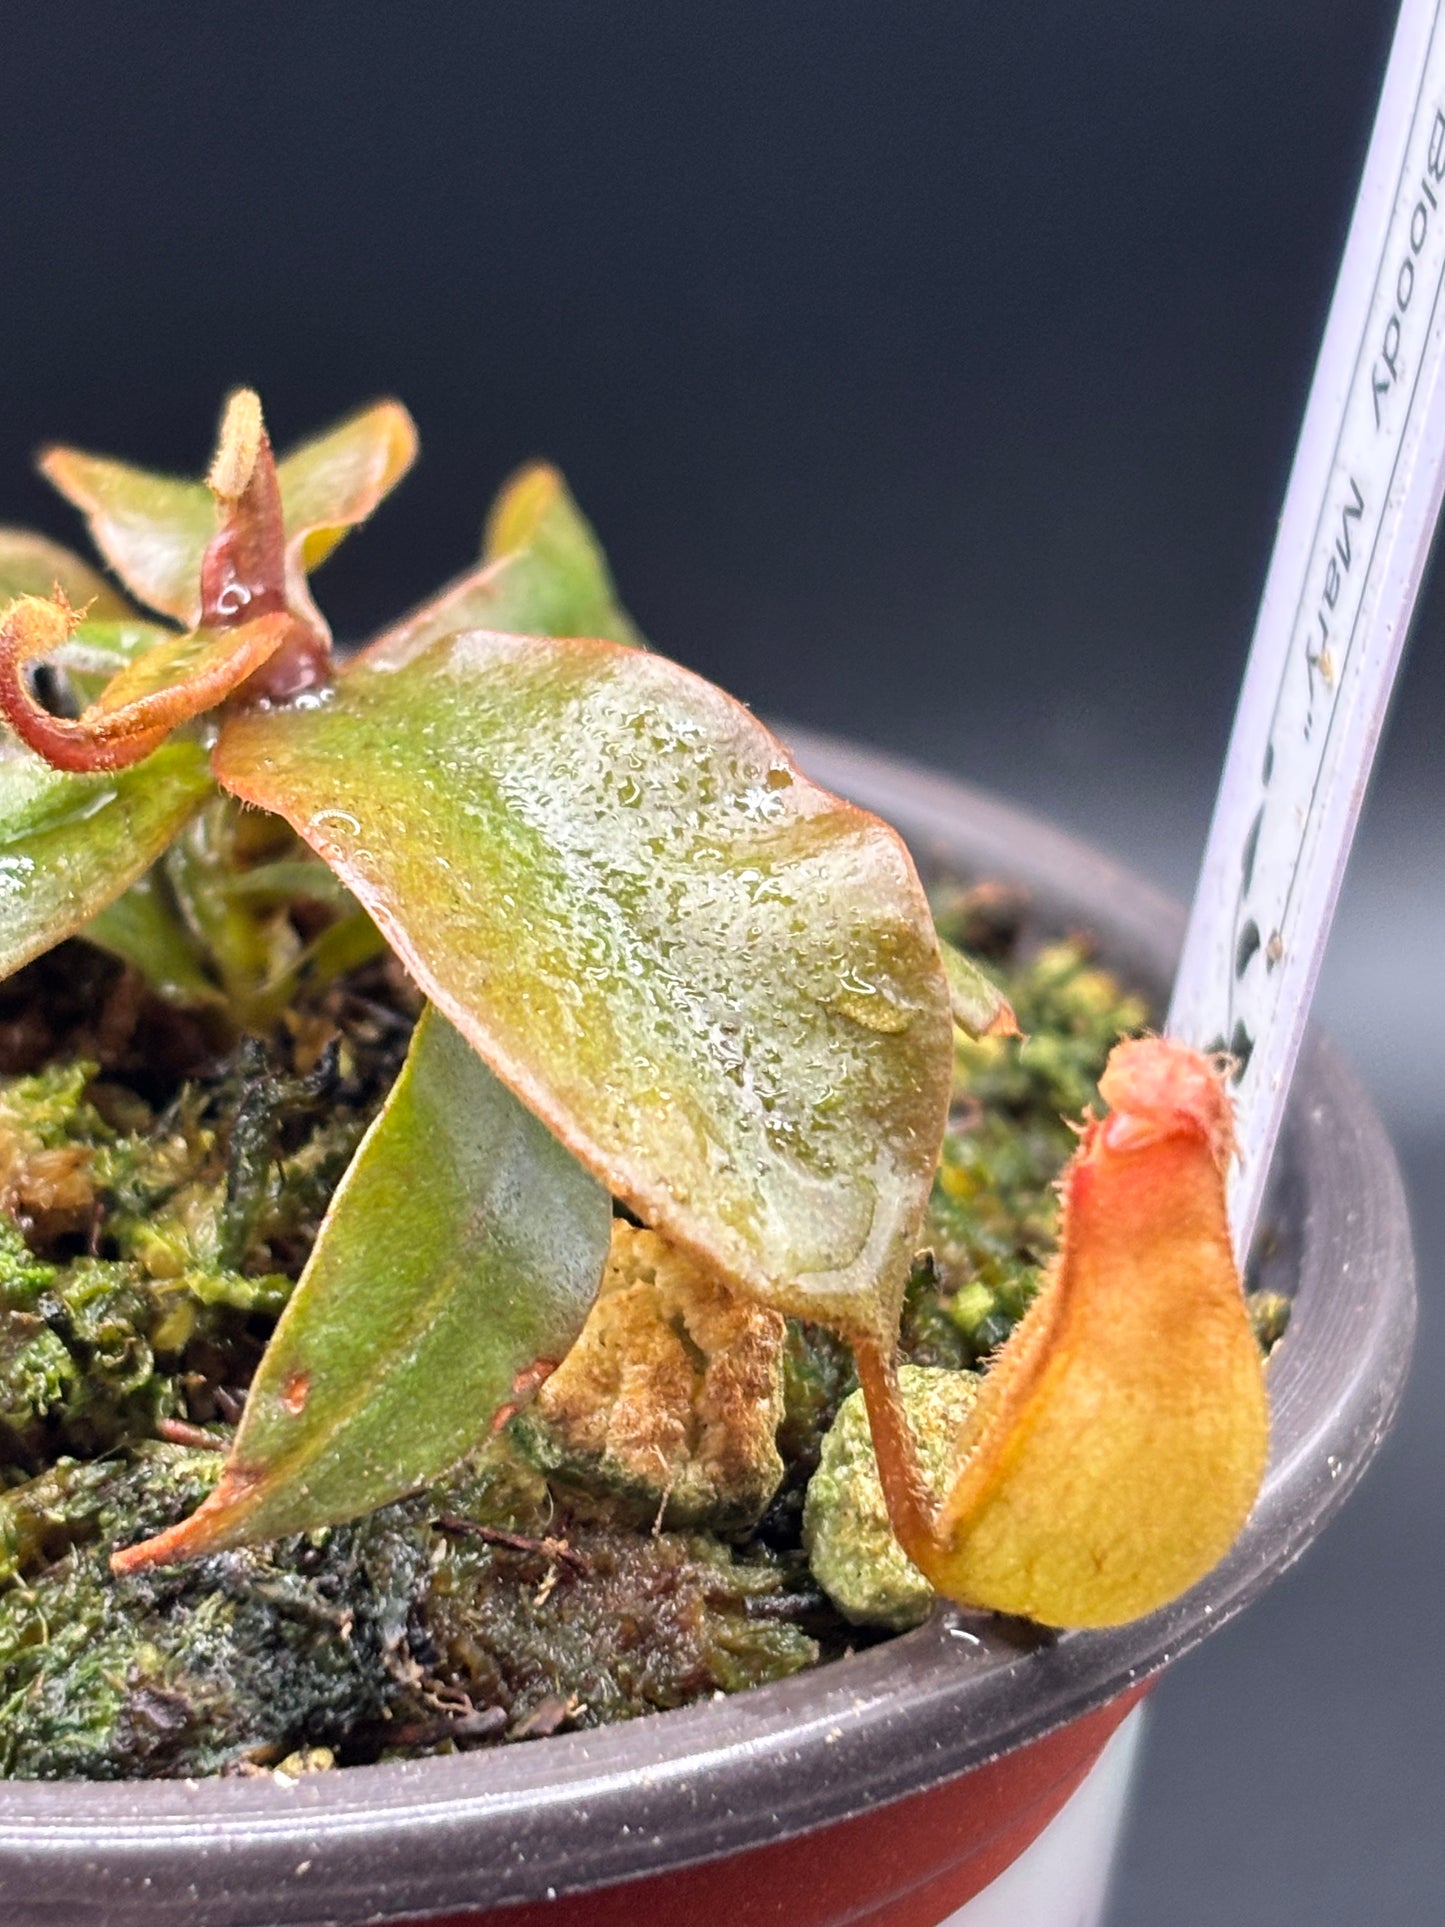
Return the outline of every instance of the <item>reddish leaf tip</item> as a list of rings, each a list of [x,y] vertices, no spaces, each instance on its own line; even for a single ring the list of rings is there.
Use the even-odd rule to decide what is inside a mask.
[[[258,1478],[256,1472],[228,1463],[216,1486],[195,1513],[145,1540],[113,1552],[109,1562],[111,1571],[120,1578],[161,1566],[175,1564],[222,1550],[234,1542],[235,1525]]]
[[[1007,1001],[1003,1001],[987,1025],[984,1036],[1022,1039],[1025,1035],[1018,1023],[1016,1013]]]

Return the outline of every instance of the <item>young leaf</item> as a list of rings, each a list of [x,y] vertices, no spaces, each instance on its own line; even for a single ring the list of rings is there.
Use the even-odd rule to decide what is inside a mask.
[[[174,709],[178,722],[216,705],[272,655],[287,632],[289,617],[267,617],[223,631],[197,631],[182,635],[170,635],[120,669],[85,713],[99,729],[107,719],[137,714],[165,719]]]
[[[1089,1125],[1062,1182],[1064,1210],[1059,1257],[1040,1294],[986,1377],[957,1442],[958,1478],[938,1517],[934,1546],[909,1550],[939,1590],[958,1600],[1058,1625],[1103,1626],[1137,1618],[1176,1597],[1224,1556],[1246,1518],[1263,1473],[1269,1431],[1263,1369],[1232,1256],[1223,1180],[1233,1140],[1229,1103],[1215,1066],[1188,1048],[1157,1037],[1117,1045],[1099,1086],[1112,1114]]]
[[[295,635],[300,625],[288,611],[264,615],[220,632],[199,631],[185,636],[170,635],[120,670],[79,718],[56,717],[35,698],[25,676],[30,664],[60,655],[69,643],[76,618],[67,604],[26,596],[13,603],[0,626],[0,711],[24,742],[57,769],[76,771],[118,770],[148,757],[177,725],[214,706],[268,662]]]
[[[410,468],[417,454],[417,434],[410,415],[399,403],[385,399],[296,448],[278,463],[278,474],[286,531],[299,567],[309,573],[329,556],[351,527],[366,519]]]
[[[0,528],[0,608],[20,595],[51,597],[57,587],[73,606],[85,609],[94,621],[123,621],[135,614],[127,603],[93,567],[61,546],[40,535],[12,528]]]
[[[63,713],[70,714],[94,702],[117,675],[144,653],[175,638],[173,630],[136,618],[98,621],[82,618],[65,639],[48,649],[44,659],[48,668],[60,674],[59,692],[65,705]]]
[[[1015,1013],[1003,993],[968,956],[940,937],[939,944],[947,980],[954,1023],[971,1038],[1020,1035]]]
[[[301,941],[282,909],[246,897],[234,887],[243,870],[238,859],[242,815],[232,798],[215,793],[175,839],[164,857],[165,884],[181,918],[223,988],[227,1004],[243,1029],[266,1030],[277,1014],[267,991],[272,980],[281,976],[296,959]]]
[[[199,561],[215,530],[214,502],[204,483],[154,474],[111,459],[68,448],[52,448],[42,455],[39,466],[49,481],[86,515],[95,544],[124,583],[143,604],[193,627],[200,614]]]
[[[528,575],[535,586],[530,593],[539,599],[549,592],[556,600],[530,632],[549,634],[582,634],[644,647],[642,636],[620,605],[605,554],[594,531],[578,507],[559,471],[548,463],[531,463],[520,470],[501,488],[489,512],[483,533],[483,563],[512,562],[514,576]]]
[[[177,742],[163,746],[141,766],[117,775],[76,775],[57,772],[16,744],[0,742],[0,976],[7,975],[80,929],[146,871],[212,788],[205,752],[195,743]]]
[[[96,545],[139,600],[192,628],[201,620],[200,561],[216,530],[216,503],[207,484],[154,474],[109,458],[54,447],[41,458],[41,471],[88,519]],[[399,404],[385,400],[293,451],[277,465],[285,518],[289,574],[302,599],[292,602],[297,614],[308,620],[315,615],[302,580],[303,570],[319,565],[349,527],[365,519],[410,465],[417,444],[411,420]]]
[[[336,1523],[388,1502],[443,1472],[480,1440],[534,1365],[560,1359],[580,1330],[599,1284],[610,1246],[611,1210],[607,1194],[503,1087],[444,1018],[429,1010],[418,1025],[407,1063],[334,1197],[314,1250],[254,1379],[230,1460],[218,1486],[194,1516],[159,1537],[114,1555],[116,1570],[127,1571]]]
[[[148,652],[175,639],[174,630],[136,618],[98,621],[85,615],[72,628],[67,639],[59,642],[48,654],[47,661],[64,672],[72,685],[88,704],[98,698],[110,681]]]
[[[469,632],[435,644],[401,668],[363,657],[315,707],[241,713],[226,723],[215,752],[219,780],[243,799],[283,815],[347,882],[425,989],[518,1095],[636,1212],[756,1297],[890,1342],[940,1147],[949,1093],[952,1036],[946,985],[927,905],[903,844],[885,824],[808,783],[751,713],[716,688],[662,658],[610,643]]]
[[[462,577],[375,642],[364,654],[373,663],[403,664],[435,641],[464,629],[482,628],[521,634],[595,637],[643,647],[642,637],[618,601],[606,560],[595,534],[578,509],[558,470],[541,463],[522,470],[500,493],[487,521],[482,566]]]

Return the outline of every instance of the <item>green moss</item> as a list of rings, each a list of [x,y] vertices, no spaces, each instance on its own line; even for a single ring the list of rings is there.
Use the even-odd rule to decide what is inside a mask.
[[[0,1092],[0,1136],[11,1145],[11,1156],[18,1159],[38,1151],[59,1149],[75,1143],[89,1144],[109,1137],[103,1122],[85,1097],[98,1068],[94,1063],[82,1060],[57,1063],[35,1074],[8,1080]]]
[[[387,1688],[382,1645],[387,1606],[365,1586],[355,1533],[214,1559],[119,1581],[107,1569],[110,1547],[181,1515],[202,1498],[219,1470],[219,1455],[154,1445],[75,1478],[59,1493],[56,1474],[47,1475],[45,1493],[9,1494],[10,1518],[24,1521],[19,1542],[25,1565],[69,1541],[38,1573],[22,1577],[0,1596],[0,1767],[10,1776],[116,1778],[208,1773],[278,1759],[298,1745],[338,1740],[359,1721],[380,1716]]]
[[[36,1257],[11,1218],[0,1211],[0,1307],[7,1311],[32,1311],[38,1298],[54,1281],[57,1268]]]
[[[544,1482],[503,1445],[493,1446],[444,1487],[346,1528],[115,1581],[107,1567],[109,1551],[190,1511],[217,1475],[219,1455],[151,1444],[101,1463],[63,1463],[0,1500],[0,1538],[12,1583],[0,1595],[0,1771],[21,1778],[183,1776],[272,1765],[303,1748],[328,1747],[350,1761],[616,1719],[782,1676],[814,1662],[819,1646],[789,1616],[814,1604],[794,1564],[764,1555],[742,1558],[706,1538],[566,1524],[556,1516]]]
[[[1056,1240],[1057,1202],[1053,1186],[1076,1141],[1068,1125],[1098,1103],[1097,1080],[1115,1040],[1144,1026],[1146,1006],[1093,963],[1086,945],[1073,941],[1048,944],[1021,963],[1007,964],[997,973],[1026,1034],[1024,1040],[956,1038],[954,1104],[925,1227],[933,1265],[932,1281],[914,1276],[905,1310],[904,1353],[920,1365],[981,1364],[1001,1345],[1028,1306]],[[980,910],[972,894],[957,900],[944,934],[970,934],[993,902],[986,892]],[[1006,911],[1016,921],[1019,906],[1008,897]]]
[[[1286,1296],[1275,1291],[1257,1290],[1247,1295],[1246,1303],[1254,1333],[1262,1351],[1267,1357],[1286,1334],[1292,1310],[1292,1301]]]

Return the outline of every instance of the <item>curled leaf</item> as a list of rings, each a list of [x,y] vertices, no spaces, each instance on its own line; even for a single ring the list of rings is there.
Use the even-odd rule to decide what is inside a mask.
[[[94,621],[124,621],[135,613],[97,570],[65,548],[40,535],[24,530],[0,527],[0,608],[20,595],[51,597],[57,588],[74,607],[85,608]]]
[[[156,1538],[115,1554],[114,1568],[127,1571],[336,1523],[390,1501],[443,1472],[479,1441],[540,1360],[558,1361],[574,1340],[596,1293],[609,1249],[612,1210],[607,1195],[494,1077],[445,1019],[429,1010],[419,1023],[405,1067],[335,1195],[313,1252],[253,1381],[233,1450],[218,1486],[194,1515]]]
[[[166,743],[140,767],[115,775],[77,775],[57,772],[17,745],[0,743],[0,976],[7,975],[83,927],[148,869],[213,787],[204,750],[191,742]]]
[[[76,706],[83,707],[95,701],[114,678],[150,650],[174,640],[173,630],[137,618],[99,621],[83,614],[71,630],[68,638],[47,652],[44,660],[51,669],[61,673]]]
[[[1089,1124],[1062,1181],[1064,1208],[1059,1257],[1035,1302],[987,1375],[955,1446],[956,1475],[929,1542],[907,1546],[937,1588],[954,1599],[1059,1625],[1100,1626],[1125,1622],[1169,1602],[1210,1569],[1232,1544],[1258,1491],[1267,1451],[1268,1415],[1261,1358],[1244,1303],[1230,1241],[1224,1178],[1233,1140],[1229,1100],[1215,1064],[1169,1039],[1144,1039],[1116,1045],[1100,1087],[1112,1113]]]
[[[594,637],[642,647],[642,637],[619,603],[603,550],[555,467],[538,463],[521,470],[501,491],[488,517],[481,568],[469,572],[372,644],[365,654],[369,662],[401,665],[440,639],[466,629],[480,628],[523,634]]]
[[[201,561],[217,529],[214,495],[205,483],[155,474],[118,461],[68,448],[52,448],[41,458],[41,471],[88,518],[95,543],[140,601],[192,628],[202,621]],[[304,570],[319,565],[349,527],[366,518],[414,459],[416,440],[410,418],[397,402],[384,401],[293,450],[277,466],[288,556],[288,585],[295,614],[313,625],[320,623],[304,585]]]
[[[283,815],[347,883],[426,990],[515,1092],[639,1215],[757,1298],[891,1341],[942,1138],[949,1093],[951,1032],[947,992],[926,901],[901,840],[880,821],[812,785],[744,707],[664,658],[608,643],[471,632],[439,641],[402,666],[366,657],[345,672],[324,704],[234,716],[216,746],[218,779],[243,799]]]
[[[940,937],[939,945],[947,978],[953,1022],[970,1037],[976,1039],[988,1036],[1015,1037],[1021,1035],[1014,1011],[1005,995],[967,955]]]
[[[56,769],[75,771],[118,770],[147,758],[177,725],[209,709],[256,672],[294,635],[298,624],[288,611],[264,615],[225,632],[170,636],[125,666],[77,719],[53,715],[34,697],[25,674],[32,663],[60,654],[69,643],[77,619],[67,604],[22,596],[0,623],[0,711],[23,741]]]

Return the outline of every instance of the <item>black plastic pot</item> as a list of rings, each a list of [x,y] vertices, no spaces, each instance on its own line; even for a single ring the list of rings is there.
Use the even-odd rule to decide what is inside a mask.
[[[0,1788],[0,1921],[18,1927],[290,1927],[424,1919],[598,1927],[645,1919],[651,1927],[775,1921],[793,1927],[928,1927],[993,1877],[1057,1811],[1147,1680],[1240,1610],[1298,1555],[1353,1488],[1388,1427],[1404,1378],[1414,1323],[1413,1266],[1402,1188],[1387,1140],[1356,1082],[1317,1036],[1304,1053],[1279,1164],[1260,1279],[1295,1296],[1294,1321],[1270,1368],[1275,1429],[1268,1479],[1252,1520],[1228,1559],[1183,1601],[1132,1627],[1039,1643],[941,1611],[922,1629],[820,1670],[714,1704],[488,1752],[302,1778],[114,1785],[9,1783]],[[1162,1000],[1183,925],[1180,910],[1099,855],[988,797],[853,748],[792,735],[810,773],[895,822],[924,870],[1013,880],[1032,891],[1041,929],[1090,928],[1110,963]]]

